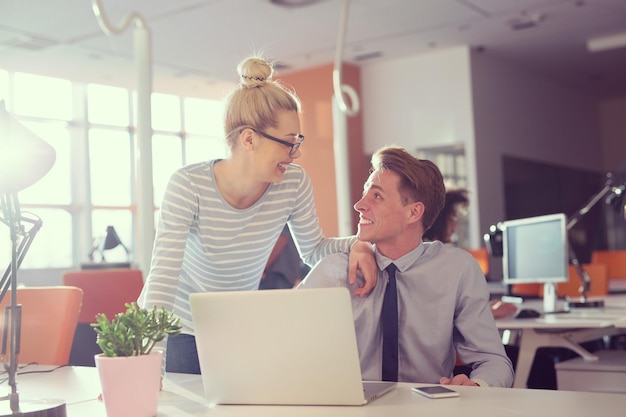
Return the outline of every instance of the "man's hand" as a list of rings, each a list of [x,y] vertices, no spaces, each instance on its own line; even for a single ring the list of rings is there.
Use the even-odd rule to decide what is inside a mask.
[[[457,374],[459,375],[455,375],[452,379],[446,377],[442,377],[439,382],[443,385],[456,385],[475,386],[479,386],[476,382],[472,381],[467,375],[463,374]]]
[[[365,280],[365,285],[355,288],[354,293],[355,296],[365,297],[375,287],[377,280],[378,268],[375,261],[373,249],[368,242],[357,241],[351,248],[349,258],[349,282],[351,285],[356,283],[357,279],[357,269],[360,270]]]

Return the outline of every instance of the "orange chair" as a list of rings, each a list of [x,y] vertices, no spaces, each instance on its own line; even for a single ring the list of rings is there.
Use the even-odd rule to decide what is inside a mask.
[[[483,273],[483,275],[487,276],[489,272],[489,265],[490,267],[489,259],[489,255],[487,249],[483,247],[478,249],[464,249],[468,252],[475,258],[479,265]]]
[[[65,365],[69,363],[71,349],[82,303],[83,293],[80,288],[68,286],[53,286],[49,287],[38,287],[18,288],[16,294],[16,302],[22,306],[20,349],[17,357],[18,363],[33,363],[52,365]],[[4,330],[5,307],[11,304],[11,291],[8,291],[0,304],[0,328]],[[10,349],[7,341],[7,351]]]
[[[536,297],[542,296],[543,292],[543,285],[536,283],[528,283],[526,284],[512,284],[510,289],[512,295],[523,296],[538,296]]]
[[[142,271],[138,269],[117,268],[112,269],[68,271],[63,274],[63,283],[81,288],[84,294],[83,299],[83,308],[80,315],[70,358],[70,365],[95,366],[94,355],[102,352],[96,342],[96,334],[90,324],[95,322],[95,318],[98,313],[103,313],[110,319],[118,313],[126,310],[125,303],[137,300],[143,287],[143,280]]]
[[[582,264],[583,270],[587,272],[591,280],[590,288],[586,295],[589,296],[603,296],[608,294],[608,288],[607,269],[605,265],[599,264]],[[577,272],[573,266],[569,264],[569,272],[568,270],[569,282],[558,283],[556,288],[558,297],[580,297],[579,289],[580,285],[580,281]],[[516,295],[523,296],[543,296],[543,284],[515,284],[511,286],[511,292]]]
[[[591,263],[594,264],[602,264],[606,265],[607,271],[607,278],[609,281],[609,287],[611,287],[611,280],[623,280],[622,282],[626,283],[626,250],[598,250],[592,252]]]
[[[599,264],[584,264],[581,265],[583,269],[589,276],[591,280],[590,288],[586,295],[589,296],[604,296],[608,294],[608,288],[607,269],[605,265]],[[577,273],[573,265],[569,265],[569,281],[566,283],[561,283],[557,284],[557,295],[560,297],[579,297],[580,295],[579,289],[580,285],[580,281]]]

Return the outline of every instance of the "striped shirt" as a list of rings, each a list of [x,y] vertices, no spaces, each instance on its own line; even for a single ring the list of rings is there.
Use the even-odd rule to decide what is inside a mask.
[[[139,300],[140,305],[149,308],[155,305],[164,307],[180,317],[184,333],[194,335],[188,295],[195,292],[247,290],[256,290],[272,249],[286,223],[288,223],[301,256],[307,264],[312,265],[329,253],[348,253],[352,244],[356,241],[356,237],[326,239],[320,229],[315,207],[311,183],[303,168],[292,164],[288,165],[282,182],[270,185],[256,203],[246,209],[236,209],[225,201],[217,187],[214,172],[215,160],[185,166],[176,171],[170,179],[164,194],[153,250],[151,268]]]

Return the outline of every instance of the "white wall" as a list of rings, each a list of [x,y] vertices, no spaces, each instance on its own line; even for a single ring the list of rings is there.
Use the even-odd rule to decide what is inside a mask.
[[[471,107],[472,103],[469,64],[469,53],[468,48],[462,47],[399,59],[373,63],[363,66],[361,76],[363,92],[364,148],[370,154],[380,147],[387,144],[396,144],[413,151],[420,147],[449,145],[461,142],[467,144],[473,142],[473,131]]]
[[[365,152],[371,154],[379,147],[393,144],[402,146],[412,152],[422,148],[436,147],[463,144],[466,150],[468,170],[468,187],[470,199],[470,206],[478,207],[475,190],[476,186],[476,176],[474,162],[474,135],[469,51],[468,47],[459,47],[410,57],[364,65],[361,76],[363,103],[364,143]],[[471,245],[478,247],[480,236],[477,210],[470,210],[469,223]]]

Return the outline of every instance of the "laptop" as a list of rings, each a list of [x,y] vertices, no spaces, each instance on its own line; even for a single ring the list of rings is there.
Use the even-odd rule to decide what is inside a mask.
[[[190,294],[190,303],[205,397],[213,404],[324,405],[363,405],[396,387],[394,382],[362,381],[350,296],[347,288],[316,288],[318,289],[215,292]]]

